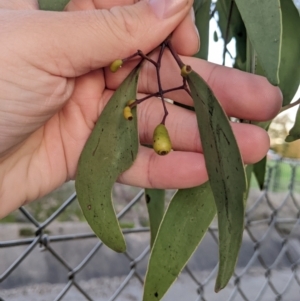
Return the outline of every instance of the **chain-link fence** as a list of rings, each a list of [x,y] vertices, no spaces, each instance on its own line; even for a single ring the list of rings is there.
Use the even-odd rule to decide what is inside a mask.
[[[43,221],[38,221],[30,208],[19,208],[23,218],[16,236],[15,224],[0,224],[0,290],[0,300],[110,300],[141,300],[143,284],[149,250],[149,230],[145,214],[146,210],[142,189],[131,200],[117,201],[116,207],[120,221],[123,226],[128,248],[124,254],[117,254],[107,249],[89,230],[86,224],[80,221],[66,222],[56,222],[62,215],[73,216],[76,197],[75,192],[47,218]],[[209,301],[220,300],[282,300],[295,301],[300,299],[300,238],[299,224],[300,202],[300,164],[294,161],[279,160],[269,162],[264,191],[259,191],[253,179],[248,201],[244,237],[239,259],[235,273],[227,288],[218,294],[213,293],[213,287],[217,270],[217,228],[214,221],[205,238],[185,269],[164,300],[205,300]],[[28,237],[24,238],[24,228],[29,222],[34,230]],[[122,189],[118,193],[128,199],[128,189],[120,186],[115,189]],[[134,227],[128,222],[134,220]]]

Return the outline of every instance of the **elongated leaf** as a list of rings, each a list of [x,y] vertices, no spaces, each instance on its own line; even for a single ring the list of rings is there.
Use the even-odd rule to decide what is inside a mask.
[[[253,165],[253,171],[258,183],[261,190],[264,188],[265,177],[266,169],[267,159],[266,155],[263,159]]]
[[[220,1],[217,1],[216,5],[216,9],[218,13],[219,18],[218,19],[218,25],[222,35],[222,38],[227,41],[227,45],[229,43],[234,35],[234,27],[239,23],[235,22],[238,20],[234,20],[233,15],[232,13],[231,18],[230,16],[230,7],[232,0],[224,0]],[[231,21],[228,25],[228,21],[229,17]],[[237,11],[236,4],[235,6],[235,7]]]
[[[267,156],[265,156],[262,160],[253,165],[251,165],[254,174],[260,189],[261,190],[265,189],[264,188],[265,179],[267,168]],[[259,122],[252,122],[252,124],[255,124],[260,127],[268,131],[270,125],[272,121],[271,119],[271,121]],[[247,194],[247,199],[248,197],[248,192]]]
[[[219,270],[215,290],[218,291],[226,286],[234,271],[241,243],[244,226],[244,196],[246,192],[246,181],[244,167],[237,143],[234,136],[228,119],[221,106],[211,90],[202,78],[196,72],[191,72],[187,78],[193,99],[205,158],[206,165],[217,208],[219,232]]]
[[[208,0],[194,0],[193,4],[193,8],[195,12],[199,10],[200,6],[203,5],[204,2]]]
[[[249,36],[251,43],[252,43],[268,79],[272,84],[277,85],[279,84],[279,66],[281,51],[282,23],[280,5],[280,0],[270,0],[266,1],[254,0],[236,0],[235,2],[240,12]]]
[[[162,299],[164,295],[178,276],[200,243],[213,219],[216,213],[213,196],[209,183],[208,182],[195,188],[178,190],[169,205],[164,216],[155,241],[149,261],[145,282],[143,301],[157,301]]]
[[[236,39],[243,36],[244,41],[246,38],[244,34],[245,27],[239,11],[234,1],[230,0],[217,1],[216,8],[219,16],[218,23],[223,39],[227,41],[227,45],[231,41],[232,37]]]
[[[300,62],[300,30],[296,30],[300,27],[300,18],[296,8],[291,0],[281,0],[282,20],[283,29],[282,40],[282,45],[280,61],[279,76],[280,81],[279,88],[281,89],[283,96],[283,106],[287,105],[292,101],[294,96],[296,93],[300,83],[300,71],[299,64],[295,64],[295,62]],[[256,68],[255,73],[261,75],[265,76],[265,73],[263,69],[259,57],[256,63]]]
[[[132,109],[133,115],[133,121],[126,120],[123,116],[123,109],[128,101],[136,98],[136,93],[139,69],[135,69],[130,74],[116,91],[105,107],[98,120],[83,150],[79,160],[76,180],[75,184],[79,203],[87,221],[97,236],[109,247],[118,252],[123,252],[126,248],[125,241],[115,214],[112,202],[111,193],[112,188],[119,175],[130,167],[134,161],[137,155],[139,142],[138,143],[137,121],[135,109]]]
[[[253,169],[253,165],[247,165],[245,169],[247,181],[247,189],[245,197],[245,205],[246,207],[246,202],[248,198],[251,186],[251,181]]]
[[[288,142],[292,142],[296,140],[300,139],[300,107],[299,105],[297,112],[295,121],[294,125],[290,131],[288,136],[286,137],[285,141]]]
[[[60,11],[64,10],[65,6],[71,1],[69,0],[38,0],[39,8],[39,9],[43,10],[56,11]]]
[[[237,68],[241,70],[245,70],[246,54],[246,42],[247,38],[245,25],[242,19],[239,11],[234,1],[230,0],[217,1],[216,8],[219,16],[218,23],[220,29],[223,37],[224,41],[226,40],[227,44],[234,38],[236,43],[236,56],[235,61],[234,68]]]
[[[150,242],[151,246],[152,247],[157,234],[158,229],[164,214],[165,204],[165,190],[159,189],[145,189],[145,195],[147,206],[149,218],[150,226],[150,232],[151,238]]]
[[[247,39],[246,30],[244,26],[241,26],[241,28],[238,34],[235,38],[236,42],[236,54],[235,61],[233,67],[240,70],[245,71],[246,71],[246,60],[247,54],[246,56],[247,50]]]
[[[283,26],[282,47],[280,65],[279,74],[280,82],[279,86],[282,92],[283,96],[283,106],[284,106],[290,103],[295,95],[300,83],[300,39],[300,18],[298,12],[293,3],[292,0],[281,0],[282,18]]]
[[[209,32],[210,12],[211,0],[205,0],[201,2],[201,4],[196,7],[195,12],[195,24],[199,32],[200,38],[201,36],[201,41],[200,48],[198,52],[198,53],[194,56],[202,59],[207,60],[208,56],[209,42]]]

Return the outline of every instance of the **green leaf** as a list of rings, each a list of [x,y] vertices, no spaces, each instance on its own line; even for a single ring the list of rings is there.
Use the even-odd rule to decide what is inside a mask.
[[[58,11],[63,11],[65,7],[70,1],[71,0],[38,0],[39,8],[41,10]]]
[[[253,165],[247,165],[245,169],[247,182],[247,189],[245,197],[245,204],[246,206],[246,202],[248,198],[250,189],[251,187],[251,181],[253,169]]]
[[[245,71],[246,71],[246,67],[247,51],[247,36],[245,27],[243,26],[238,34],[235,39],[236,39],[236,55],[234,65],[233,67],[240,70]]]
[[[264,188],[265,177],[267,161],[267,157],[265,156],[263,159],[258,162],[254,164],[253,169],[254,174],[257,180],[259,186],[261,190]]]
[[[300,27],[300,18],[298,12],[293,3],[292,0],[281,0],[282,20],[283,31],[282,36],[282,45],[280,61],[279,74],[279,78],[280,82],[279,87],[281,89],[283,96],[283,106],[288,105],[292,100],[298,89],[300,81],[300,71],[299,64],[294,62],[300,62],[300,31],[296,29]],[[265,73],[261,65],[260,59],[258,57],[256,64],[255,73],[261,75],[265,76]]]
[[[225,0],[221,1],[218,1],[216,5],[216,9],[218,13],[219,16],[218,23],[222,36],[224,40],[227,38],[227,44],[230,43],[231,39],[234,38],[238,38],[241,34],[241,30],[244,30],[244,24],[239,11],[235,3],[231,0]],[[245,35],[243,38],[246,39]],[[229,23],[228,25],[228,21],[229,19]]]
[[[145,195],[147,206],[149,218],[150,226],[151,243],[151,247],[152,247],[157,234],[157,232],[164,214],[165,204],[165,190],[157,189],[145,189]]]
[[[234,271],[241,243],[244,226],[244,198],[246,191],[246,181],[245,172],[240,152],[228,119],[221,106],[211,90],[202,78],[196,72],[192,72],[186,76],[194,103],[206,165],[217,208],[219,232],[219,270],[215,290],[218,291],[226,286]]]
[[[200,243],[213,219],[216,213],[213,196],[209,183],[208,182],[200,186],[188,189],[178,190],[169,205],[164,216],[151,252],[145,282],[143,301],[157,301],[162,299],[164,295],[178,276]]]
[[[221,1],[217,1],[216,6],[216,10],[218,13],[218,25],[221,32],[222,38],[227,40],[227,45],[231,40],[233,36],[233,28],[237,23],[231,17],[231,21],[228,27],[228,20],[230,13],[230,5],[232,1],[233,0],[225,0]],[[228,30],[227,31],[227,26],[228,28]],[[227,35],[227,39],[226,38]]]
[[[204,2],[209,1],[207,0],[194,0],[193,7],[193,8],[195,12],[199,10],[200,6],[202,6]]]
[[[203,0],[196,6],[194,3],[195,7],[195,23],[199,33],[201,40],[200,48],[198,52],[198,53],[194,56],[202,59],[207,60],[208,56],[209,42],[209,32],[210,12],[211,0]]]
[[[241,70],[245,70],[246,54],[246,42],[247,38],[245,25],[242,19],[239,11],[235,3],[231,0],[224,0],[222,1],[218,1],[216,5],[216,9],[219,15],[218,24],[222,34],[222,38],[227,41],[227,45],[234,37],[236,44],[236,55],[234,67]]]
[[[296,140],[300,139],[300,107],[299,105],[297,112],[295,122],[293,126],[289,132],[289,134],[286,138],[285,141],[288,142],[292,142]]]
[[[280,65],[279,74],[280,82],[279,86],[282,92],[283,96],[283,106],[284,106],[290,103],[296,93],[300,83],[300,69],[299,65],[300,59],[300,18],[298,12],[293,3],[292,0],[281,0],[282,17],[283,25],[282,47]]]
[[[119,175],[130,167],[136,158],[139,143],[138,138],[136,110],[132,108],[133,120],[126,120],[123,116],[123,110],[129,100],[135,99],[137,87],[139,68],[135,68],[129,75],[115,92],[105,107],[98,120],[83,150],[79,160],[75,185],[80,206],[87,221],[97,236],[110,248],[118,252],[124,252],[126,248],[125,241],[113,208],[111,193],[112,188]]]
[[[218,35],[216,31],[215,30],[213,36],[214,42],[218,42],[219,38]]]
[[[268,79],[273,85],[279,85],[279,65],[281,52],[282,24],[280,4],[280,0],[270,0],[266,1],[252,0],[236,0],[235,2],[240,12],[246,28],[250,40],[256,52]]]

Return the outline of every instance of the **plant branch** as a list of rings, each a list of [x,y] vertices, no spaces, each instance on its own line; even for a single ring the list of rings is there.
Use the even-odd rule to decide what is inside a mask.
[[[183,84],[183,85],[176,87],[164,90],[163,90],[160,92],[153,93],[146,96],[140,99],[136,99],[136,101],[130,104],[129,107],[132,108],[148,99],[154,97],[160,97],[162,93],[163,95],[167,93],[180,90],[184,90],[188,92],[188,93],[190,92],[186,90],[187,88],[187,86]]]
[[[164,97],[163,89],[162,88],[160,72],[162,56],[164,52],[166,45],[164,42],[161,46],[159,55],[157,63],[156,71],[157,75],[158,89],[159,97],[161,98],[163,106],[164,111],[164,115],[161,124],[165,124],[166,116],[167,118],[168,113],[165,102]]]
[[[170,41],[167,41],[166,44],[167,47],[170,51],[173,57],[177,63],[180,68],[180,69],[185,65],[182,61],[177,53],[173,47],[173,46]]]
[[[215,13],[216,13],[217,9],[216,5],[210,14],[210,19],[213,18]]]
[[[151,63],[156,67],[157,67],[157,62],[156,62],[150,58],[150,57],[146,55],[140,50],[138,50],[137,53],[139,56],[145,60],[149,61]]]
[[[280,113],[293,107],[300,104],[300,97],[298,100],[283,107],[281,109],[279,113]]]
[[[227,51],[227,46],[229,34],[229,29],[231,21],[232,15],[233,10],[234,0],[231,0],[230,6],[229,13],[227,21],[226,30],[224,39],[223,56],[223,65],[225,65],[225,58]]]
[[[164,115],[161,124],[165,125],[165,122],[168,115],[169,114],[166,105],[164,95],[167,93],[179,90],[183,90],[191,96],[187,82],[182,70],[183,67],[188,68],[182,61],[177,53],[173,47],[171,43],[170,35],[160,46],[159,54],[156,62],[148,56],[150,55],[145,55],[141,50],[137,50],[139,51],[121,61],[125,62],[137,56],[141,57],[141,62],[140,60],[139,65],[143,64],[145,60],[149,62],[155,67],[158,87],[158,91],[139,99],[135,99],[135,101],[127,105],[132,108],[145,101],[153,97],[157,97],[161,98],[162,103],[164,111]],[[181,70],[183,81],[182,85],[175,87],[169,89],[163,90],[161,80],[161,74],[160,74],[162,58],[166,48],[168,48]]]

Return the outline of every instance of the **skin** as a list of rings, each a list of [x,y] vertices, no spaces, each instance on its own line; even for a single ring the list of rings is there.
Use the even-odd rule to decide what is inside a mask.
[[[37,10],[37,0],[0,0],[0,42],[2,46],[0,59],[0,219],[20,206],[50,192],[68,180],[75,178],[78,159],[98,117],[114,91],[136,63],[130,62],[113,75],[107,67],[114,59],[127,57],[139,49],[146,53],[155,48],[174,30],[172,42],[184,62],[192,66],[209,84],[229,115],[250,120],[267,120],[273,118],[280,109],[282,98],[279,89],[272,86],[263,78],[189,57],[198,50],[199,44],[191,12],[192,0],[183,0],[179,8],[172,8],[175,14],[165,19],[156,16],[145,1],[121,0],[73,0],[67,7],[68,13],[41,12]],[[166,123],[175,151],[164,157],[157,156],[152,149],[141,147],[136,161],[132,167],[120,176],[119,181],[133,186],[164,188],[183,188],[198,185],[207,180],[205,165],[195,117],[192,112],[168,104],[169,115]],[[255,163],[265,155],[269,147],[269,136],[258,127],[246,124],[232,124],[245,163]],[[158,99],[152,99],[138,106],[140,143],[151,143],[154,128],[160,123],[163,113],[161,103]],[[167,52],[162,62],[163,86],[167,88],[181,84],[180,71]],[[145,65],[141,74],[138,91],[140,97],[156,91],[157,87],[155,72],[151,65]],[[167,96],[178,102],[192,104],[188,95],[178,92]]]

